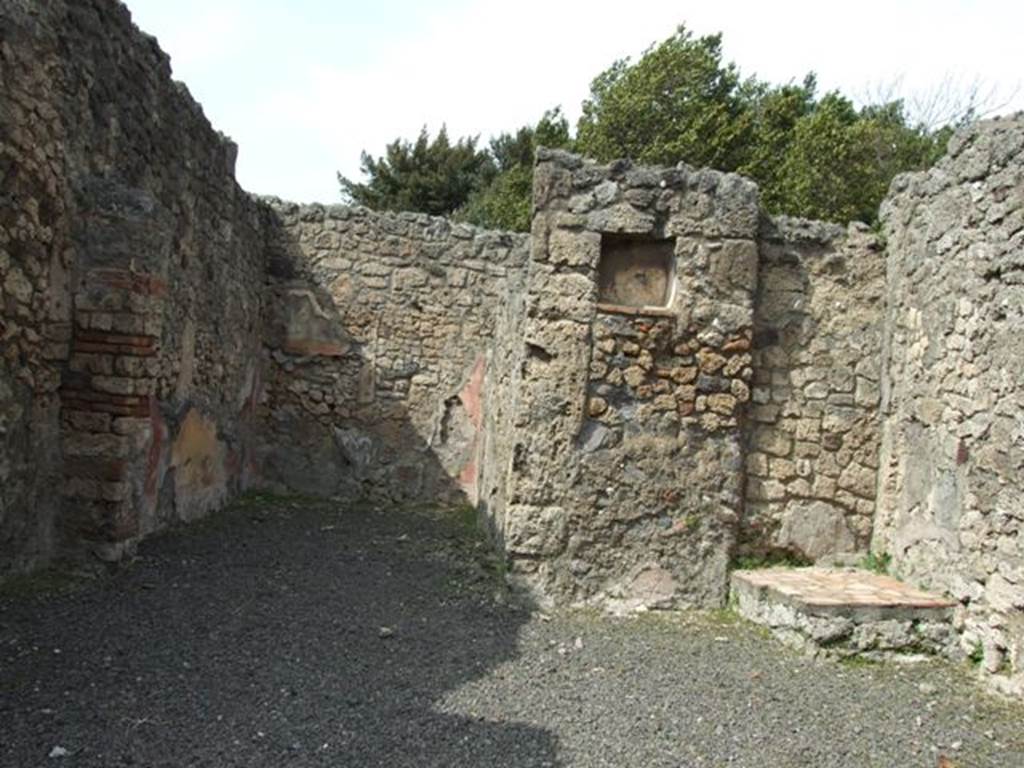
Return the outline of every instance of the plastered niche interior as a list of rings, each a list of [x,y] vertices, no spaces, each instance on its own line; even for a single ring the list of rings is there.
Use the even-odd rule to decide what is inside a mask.
[[[658,309],[667,307],[670,302],[675,285],[673,264],[675,244],[673,240],[656,240],[649,238],[611,234],[603,234],[601,240],[601,254],[598,266],[598,297],[599,307],[608,311],[614,311],[618,308],[633,309]]]

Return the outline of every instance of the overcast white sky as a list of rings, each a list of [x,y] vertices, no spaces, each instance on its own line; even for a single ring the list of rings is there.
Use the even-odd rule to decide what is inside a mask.
[[[574,122],[592,78],[617,58],[638,55],[647,45],[668,37],[681,22],[697,34],[723,32],[726,58],[738,63],[743,73],[776,82],[798,80],[813,69],[823,91],[837,87],[853,97],[901,77],[905,93],[926,92],[951,76],[961,89],[977,79],[996,91],[1003,112],[1024,109],[1024,3],[1019,0],[774,0],[566,0],[507,0],[501,3],[467,0],[125,0],[138,26],[157,37],[171,57],[175,77],[185,82],[214,125],[239,143],[238,180],[248,190],[299,201],[338,201],[337,171],[357,177],[361,149],[378,156],[394,137],[412,138],[426,124],[433,134],[445,122],[452,137],[481,134],[482,139],[536,120],[546,109],[560,104]]]

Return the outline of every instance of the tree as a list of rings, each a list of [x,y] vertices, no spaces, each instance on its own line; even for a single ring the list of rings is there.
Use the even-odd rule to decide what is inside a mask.
[[[722,64],[721,34],[696,38],[682,25],[671,38],[646,50],[638,61],[619,60],[592,81],[590,97],[585,101],[577,128],[579,149],[585,154],[603,161],[623,157],[648,164],[672,164],[683,161],[693,165],[733,170],[739,167],[749,152],[753,114],[742,95],[740,75],[733,63]]]
[[[533,166],[537,147],[562,148],[572,145],[568,124],[559,107],[545,112],[536,125],[522,127],[515,134],[503,133],[490,141],[490,154],[498,172],[486,185],[472,194],[464,207],[457,214],[457,218],[479,226],[516,231],[528,231],[530,227],[532,198]]]
[[[850,99],[835,91],[818,98],[815,75],[807,74],[801,82],[773,85],[753,77],[744,79],[734,64],[722,61],[721,35],[695,37],[681,25],[669,39],[648,48],[636,61],[621,59],[594,78],[573,139],[560,109],[547,111],[538,123],[493,138],[485,151],[476,149],[476,139],[463,139],[451,146],[443,129],[432,144],[424,130],[414,144],[396,140],[379,161],[363,154],[364,185],[339,177],[348,199],[376,208],[407,209],[444,214],[485,227],[526,231],[530,227],[533,165],[537,146],[568,147],[603,162],[623,157],[645,164],[672,165],[680,162],[748,175],[760,185],[763,205],[770,212],[845,222],[856,219],[872,222],[895,174],[928,167],[941,155],[952,128],[928,123],[919,105],[908,111],[901,99],[882,99],[858,109]],[[983,100],[974,87],[965,99],[950,100],[960,121],[969,120]],[[930,114],[937,114],[944,102],[932,100]]]
[[[378,210],[417,211],[435,215],[449,215],[465,203],[473,191],[487,184],[496,171],[489,153],[477,149],[475,137],[460,138],[453,146],[443,126],[432,142],[425,126],[414,143],[397,139],[386,147],[385,156],[375,159],[364,151],[361,157],[361,171],[368,181],[359,184],[338,173],[343,198],[348,202],[363,205]]]
[[[643,163],[670,165],[680,162],[727,171],[737,171],[759,182],[764,206],[771,212],[844,222],[854,219],[872,221],[893,177],[899,172],[927,167],[941,154],[950,129],[935,129],[923,123],[911,124],[901,100],[883,101],[858,110],[847,97],[834,92],[817,99],[815,75],[809,73],[800,84],[774,86],[754,78],[743,80],[734,64],[722,62],[720,34],[696,38],[681,25],[672,37],[647,49],[637,61],[619,60],[595,78],[578,125],[578,146],[583,153],[604,161],[622,156]]]
[[[836,93],[826,95],[809,114],[798,120],[793,130],[793,139],[781,166],[778,194],[780,207],[786,212],[811,218],[850,220],[857,217],[865,173],[854,130],[858,117],[852,102]]]
[[[758,181],[761,192],[762,202],[769,211],[784,211],[789,205],[786,195],[784,162],[794,142],[796,125],[816,108],[816,80],[814,74],[808,74],[801,85],[789,84],[771,87],[752,78],[744,84],[742,97],[752,110],[752,126],[749,145],[744,161],[736,170]]]
[[[908,126],[901,101],[869,106],[857,111],[850,100],[833,91],[822,98],[811,111],[796,122],[791,143],[780,166],[775,197],[768,209],[802,216],[845,222],[852,220],[873,221],[893,177],[900,172],[926,168],[940,156],[949,134]]]
[[[517,165],[497,175],[487,187],[471,196],[464,207],[456,213],[456,218],[481,227],[511,231],[529,231],[531,218],[532,166]]]
[[[568,123],[559,107],[547,111],[535,125],[527,125],[512,133],[503,133],[491,140],[487,149],[477,149],[476,137],[461,138],[452,146],[444,126],[432,142],[425,127],[415,142],[397,139],[386,147],[385,155],[376,160],[366,152],[362,153],[361,170],[367,181],[358,183],[338,174],[345,201],[380,210],[408,210],[448,216],[484,227],[520,231],[529,230],[530,222],[534,157],[537,146],[566,147],[572,143]]]

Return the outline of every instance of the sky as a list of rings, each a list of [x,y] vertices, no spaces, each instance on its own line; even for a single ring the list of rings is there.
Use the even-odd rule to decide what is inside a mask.
[[[724,55],[744,73],[773,82],[801,81],[807,72],[816,72],[821,93],[834,88],[862,101],[874,94],[898,92],[914,101],[944,92],[963,93],[977,82],[1001,114],[1024,109],[1024,4],[1018,0],[773,0],[514,0],[504,3],[464,0],[124,0],[140,28],[156,37],[171,59],[174,78],[184,81],[214,126],[239,144],[237,179],[249,191],[304,202],[338,202],[337,171],[358,179],[361,151],[378,156],[394,138],[414,138],[424,125],[433,134],[445,123],[450,136],[491,136],[536,121],[545,110],[560,105],[574,124],[593,78],[617,59],[641,54],[648,45],[669,37],[680,23],[698,35],[722,32]]]

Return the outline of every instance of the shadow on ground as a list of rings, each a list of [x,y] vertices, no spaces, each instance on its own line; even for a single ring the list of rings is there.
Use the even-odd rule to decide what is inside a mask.
[[[347,509],[325,501],[251,498],[212,518],[143,543],[140,560],[126,569],[57,594],[38,591],[38,578],[19,592],[8,585],[0,596],[0,766],[429,766],[639,768],[938,768],[1007,768],[1024,765],[1021,707],[984,697],[964,669],[941,663],[913,665],[837,664],[791,652],[730,613],[651,614],[623,620],[581,611],[532,615],[494,599],[499,583],[487,548],[464,521],[429,511]],[[56,746],[68,752],[62,759],[48,757]]]
[[[497,581],[486,569],[486,549],[459,524],[433,515],[344,509],[330,503],[250,499],[211,521],[143,543],[139,561],[124,571],[56,596],[29,591],[0,597],[0,765],[148,766],[309,765],[392,766],[555,766],[556,738],[540,727],[438,711],[436,700],[515,656],[518,631],[528,614],[492,600]],[[68,753],[63,762],[48,757],[57,746]]]

